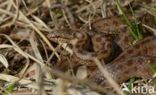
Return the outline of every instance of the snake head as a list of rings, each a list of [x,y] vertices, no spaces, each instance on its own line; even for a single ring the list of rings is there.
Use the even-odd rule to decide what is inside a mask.
[[[62,30],[60,30],[52,32],[47,35],[47,37],[50,41],[58,43],[58,42],[65,43],[70,43],[72,39],[73,40],[75,37],[75,31],[68,29],[64,30],[66,29]]]

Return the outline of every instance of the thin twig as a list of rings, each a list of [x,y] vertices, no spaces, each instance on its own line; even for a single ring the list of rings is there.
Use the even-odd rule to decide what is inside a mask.
[[[22,18],[34,29],[36,33],[40,35],[40,36],[46,43],[51,49],[55,54],[60,61],[60,58],[58,54],[55,50],[51,43],[49,41],[42,33],[36,26],[32,23],[31,22],[23,13],[23,12],[19,10],[19,16],[20,14]],[[14,0],[11,0],[12,3],[15,8],[17,8],[17,7],[13,1]]]
[[[106,69],[107,68],[105,68],[102,66],[100,61],[96,58],[94,58],[94,60],[99,69],[103,75],[107,80],[110,85],[114,88],[114,91],[115,89],[118,94],[119,95],[124,95],[124,94],[120,88],[120,87],[113,79],[109,73]]]
[[[64,9],[65,13],[66,12],[69,19],[70,25],[71,26],[74,28],[76,27],[74,18],[71,12],[68,7],[63,4],[52,4],[50,8],[52,9],[56,8],[60,8]]]

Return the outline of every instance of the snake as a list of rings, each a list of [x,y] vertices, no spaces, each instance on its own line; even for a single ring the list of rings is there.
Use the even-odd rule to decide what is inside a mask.
[[[78,61],[82,61],[81,60],[85,61],[83,65],[91,65],[95,66],[95,62],[90,62],[93,58],[94,57],[98,58],[100,60],[104,60],[106,64],[105,65],[106,68],[112,76],[113,79],[119,83],[123,83],[122,82],[127,80],[130,78],[135,77],[148,78],[152,76],[151,71],[148,65],[152,64],[156,65],[156,57],[155,59],[156,51],[156,37],[155,35],[151,35],[143,38],[143,39],[139,41],[134,44],[130,44],[134,42],[134,41],[133,37],[129,34],[129,30],[127,25],[126,25],[121,17],[108,17],[108,18],[97,20],[91,24],[92,28],[93,29],[84,28],[76,30],[69,29],[63,30],[59,30],[55,32],[50,33],[47,35],[48,39],[54,42],[61,42],[71,44],[73,45],[72,51],[73,50],[75,58],[76,60],[78,57]],[[107,84],[106,80],[101,72],[97,69],[93,70],[90,76],[90,79],[101,85],[105,85]],[[116,51],[113,47],[119,46],[121,50],[121,52],[117,54],[114,58],[112,57]]]

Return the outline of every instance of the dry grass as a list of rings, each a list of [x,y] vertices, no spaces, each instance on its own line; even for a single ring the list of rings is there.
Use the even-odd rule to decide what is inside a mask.
[[[66,44],[56,46],[56,44],[49,41],[46,36],[49,33],[51,33],[60,29],[69,28],[71,29],[80,28],[86,25],[90,26],[91,22],[92,21],[97,19],[116,15],[117,13],[120,14],[116,8],[114,1],[96,0],[78,0],[80,1],[72,0],[12,0],[0,0],[0,64],[0,94],[9,95],[62,95],[66,94],[75,95],[88,95],[102,95],[98,92],[106,93],[107,89],[92,82],[86,79],[82,80],[74,76],[72,76],[67,72],[62,72],[56,69],[54,65],[61,60],[62,56],[58,48],[61,46],[69,52],[72,53],[72,49],[66,46]],[[124,95],[119,86],[110,76],[109,78],[109,73],[101,66],[97,59],[96,61],[97,65],[104,75],[108,81],[119,95]],[[135,0],[129,0],[122,4],[123,7],[128,7],[126,6]],[[147,25],[143,25],[153,31],[155,31],[155,29]],[[144,8],[148,9],[148,6],[144,6]],[[153,11],[156,9],[150,9]],[[149,13],[152,12],[148,10]]]

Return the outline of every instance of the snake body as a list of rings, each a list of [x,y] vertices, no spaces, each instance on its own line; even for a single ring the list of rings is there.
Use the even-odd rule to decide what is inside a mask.
[[[73,45],[73,51],[76,57],[75,60],[78,58],[78,62],[82,60],[90,64],[95,65],[95,63],[94,62],[90,62],[93,58],[94,57],[98,58],[99,60],[103,59],[105,61],[109,60],[113,53],[113,50],[114,42],[118,45],[120,46],[123,51],[121,54],[112,61],[105,65],[110,74],[112,75],[113,79],[120,83],[132,77],[151,77],[152,75],[148,66],[146,66],[150,64],[147,62],[152,61],[149,63],[156,65],[156,58],[154,57],[156,54],[156,36],[152,36],[146,37],[140,41],[133,45],[128,44],[131,43],[135,40],[129,35],[127,26],[120,17],[112,17],[112,18],[100,20],[95,23],[92,23],[92,30],[84,29],[83,31],[83,29],[76,31],[71,30],[63,31],[56,31],[58,32],[48,34],[48,38],[52,41],[63,41],[68,43],[75,42]],[[102,85],[106,85],[106,80],[98,69],[95,69],[92,74],[91,73],[90,79]],[[109,35],[113,35],[115,33],[119,34],[120,35],[115,38],[113,38]],[[85,65],[89,65],[87,64],[82,64]]]
[[[119,83],[121,83],[129,79],[130,78],[135,77],[148,78],[152,77],[153,73],[150,67],[150,65],[152,66],[156,65],[156,36],[150,36],[152,37],[148,37],[137,43],[133,46],[130,47],[122,53],[114,60],[108,64],[106,66],[107,70],[109,71],[113,78],[113,79]],[[101,72],[97,69],[96,69],[91,76],[91,79],[96,82],[102,84],[100,85],[105,85],[107,83]]]

